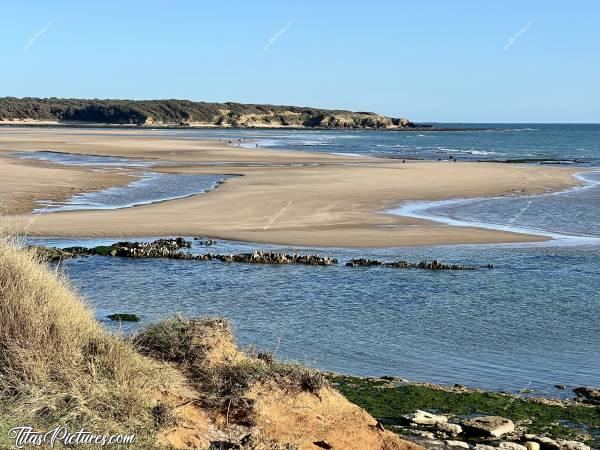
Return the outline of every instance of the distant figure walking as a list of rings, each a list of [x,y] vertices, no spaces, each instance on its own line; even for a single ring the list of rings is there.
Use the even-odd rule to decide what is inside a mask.
[[[259,144],[257,142],[256,147],[257,150],[259,148]]]

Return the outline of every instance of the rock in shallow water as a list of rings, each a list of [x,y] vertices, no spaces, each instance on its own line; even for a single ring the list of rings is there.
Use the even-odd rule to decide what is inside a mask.
[[[572,390],[577,396],[578,398],[583,400],[586,402],[594,404],[600,404],[600,389],[596,389],[589,387],[579,387]]]
[[[478,270],[478,268],[474,266],[468,266],[453,264],[446,264],[438,260],[434,260],[430,262],[426,261],[423,261],[416,263],[400,260],[392,262],[388,262],[366,258],[354,258],[345,264],[350,267],[362,267],[375,266],[391,268],[410,268],[436,270],[447,270],[470,271]],[[489,268],[491,265],[485,266]]]
[[[113,321],[121,321],[138,322],[140,321],[140,317],[135,314],[127,313],[115,313],[117,314],[112,314],[107,316],[107,318]]]

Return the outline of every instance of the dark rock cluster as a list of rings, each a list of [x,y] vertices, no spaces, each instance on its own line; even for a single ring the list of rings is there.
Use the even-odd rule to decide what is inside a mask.
[[[288,254],[272,252],[256,251],[252,253],[225,255],[212,255],[210,254],[200,255],[200,258],[211,259],[216,259],[225,262],[234,262],[260,264],[293,264],[316,265],[328,266],[338,264],[338,259],[327,256],[311,255]]]
[[[151,242],[119,242],[113,245],[112,250],[108,253],[112,256],[147,258],[165,258],[176,257],[180,249],[191,247],[191,242],[179,237],[175,239],[161,239]]]
[[[436,260],[430,261],[432,262],[422,261],[416,263],[400,260],[392,262],[388,262],[377,260],[360,258],[358,259],[352,259],[346,263],[346,266],[354,267],[359,266],[376,266],[394,268],[412,268],[436,270],[456,270],[469,271],[478,270],[478,267],[452,264],[446,264]],[[493,268],[493,265],[487,265],[486,268]]]

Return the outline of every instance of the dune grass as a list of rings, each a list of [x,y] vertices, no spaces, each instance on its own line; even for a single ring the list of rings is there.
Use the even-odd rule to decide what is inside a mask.
[[[84,428],[99,433],[118,433],[135,432],[139,443],[150,440],[153,430],[152,404],[147,393],[159,372],[155,364],[137,353],[124,339],[103,329],[60,272],[51,270],[39,261],[34,252],[23,249],[3,238],[0,242],[0,411],[4,411],[0,425],[3,429],[16,424],[30,425],[43,430],[61,424],[74,429]]]

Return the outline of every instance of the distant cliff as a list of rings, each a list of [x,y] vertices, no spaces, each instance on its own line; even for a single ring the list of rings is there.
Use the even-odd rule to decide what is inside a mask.
[[[401,118],[392,118],[369,112],[355,112],[343,110],[332,110],[304,107],[231,103],[219,103],[197,102],[185,100],[116,100],[0,97],[0,122],[46,122],[102,124],[113,125],[205,127],[236,127],[241,128],[264,127],[370,129],[409,129],[418,127],[407,119]]]

